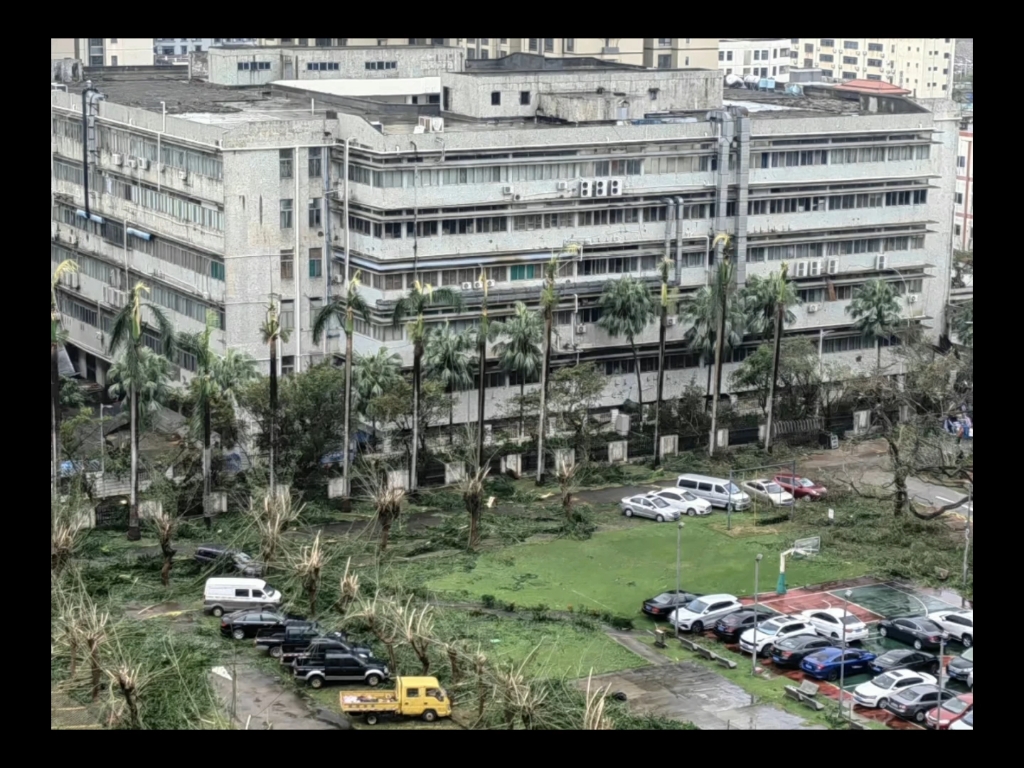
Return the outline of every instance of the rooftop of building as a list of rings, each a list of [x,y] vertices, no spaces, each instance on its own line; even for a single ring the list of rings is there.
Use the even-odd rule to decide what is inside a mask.
[[[275,81],[272,85],[276,88],[298,90],[332,96],[363,98],[409,96],[415,96],[427,94],[439,94],[441,90],[441,77],[423,77],[421,78],[378,78],[311,80],[287,80]]]
[[[834,90],[848,92],[869,93],[882,95],[899,96],[909,95],[913,91],[879,80],[857,79],[850,79],[834,86]]]
[[[493,59],[471,59],[466,61],[466,74],[499,74],[509,72],[549,72],[592,70],[627,70],[631,71],[644,70],[644,66],[627,64],[590,57],[548,57],[537,54],[519,52]]]

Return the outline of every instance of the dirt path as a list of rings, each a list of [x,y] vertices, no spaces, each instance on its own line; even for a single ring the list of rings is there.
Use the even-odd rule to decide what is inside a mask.
[[[233,699],[236,703],[233,721],[238,728],[253,730],[299,730],[328,731],[336,728],[317,719],[304,700],[283,686],[280,680],[251,667],[244,666],[236,669],[234,682],[230,670],[223,668],[218,668],[210,672],[211,683],[221,702],[226,713],[230,714]]]

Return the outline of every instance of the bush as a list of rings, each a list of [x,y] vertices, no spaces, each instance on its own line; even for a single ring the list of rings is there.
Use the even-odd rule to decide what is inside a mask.
[[[609,623],[614,629],[624,631],[630,631],[634,629],[634,623],[632,619],[626,617],[614,616]]]
[[[483,606],[488,609],[494,609],[497,604],[497,600],[495,596],[491,595],[483,595],[481,599]]]
[[[516,613],[516,607],[515,603],[508,603],[503,606],[504,611],[510,613]]]

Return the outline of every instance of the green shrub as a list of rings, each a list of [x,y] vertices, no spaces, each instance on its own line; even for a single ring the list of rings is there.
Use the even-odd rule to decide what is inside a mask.
[[[497,604],[497,600],[495,596],[487,594],[482,596],[481,601],[484,607],[488,609],[494,609]]]

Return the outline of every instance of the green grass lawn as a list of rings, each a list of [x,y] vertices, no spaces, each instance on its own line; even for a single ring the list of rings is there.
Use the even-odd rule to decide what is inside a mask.
[[[428,587],[441,594],[466,593],[477,599],[486,594],[519,606],[547,605],[556,610],[588,608],[624,616],[636,616],[643,600],[676,586],[676,526],[643,521],[626,530],[598,533],[589,541],[558,540],[520,545],[480,556],[475,569],[456,571],[429,581]],[[683,532],[681,582],[683,588],[694,592],[750,595],[754,590],[754,561],[758,552],[766,555],[761,570],[761,592],[773,590],[778,577],[778,555],[792,540],[773,534],[733,537],[714,529],[710,520],[688,521]],[[871,568],[859,562],[836,562],[823,555],[820,559],[788,562],[787,582],[792,587],[869,574]]]

